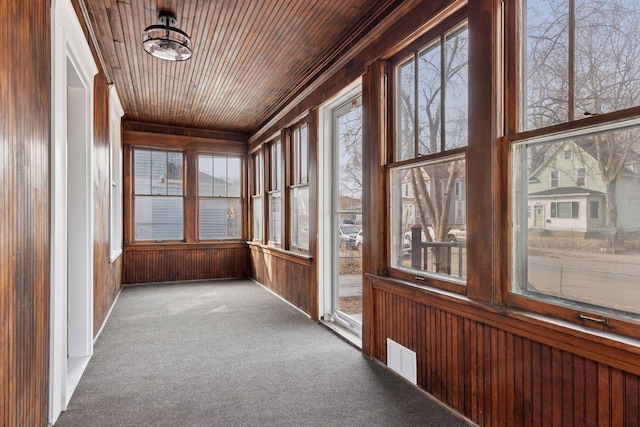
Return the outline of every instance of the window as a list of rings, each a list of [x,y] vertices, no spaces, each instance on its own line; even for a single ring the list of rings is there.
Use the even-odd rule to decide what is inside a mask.
[[[200,154],[198,158],[198,169],[199,239],[203,240],[220,239],[239,239],[242,234],[241,161],[239,157]]]
[[[263,231],[262,227],[263,221],[263,200],[262,196],[264,187],[264,168],[262,151],[257,151],[252,158],[252,198],[251,196],[253,225],[252,230],[252,239],[256,241],[262,241],[263,235]]]
[[[636,72],[640,67],[640,57],[637,53],[637,30],[640,13],[637,3],[624,0],[590,1],[577,0],[523,0],[522,36],[524,119],[524,129],[534,129],[605,113],[617,111],[639,105],[640,80]]]
[[[579,218],[579,202],[551,202],[551,218]]]
[[[308,124],[304,122],[295,126],[290,130],[292,171],[290,186],[290,242],[291,246],[305,249],[309,249],[309,191],[308,168]]]
[[[466,237],[458,240],[450,237],[448,231],[464,221],[466,195],[463,183],[466,173],[465,157],[468,135],[468,31],[466,23],[458,22],[439,27],[396,56],[392,61],[394,68],[394,162],[389,165],[390,190],[391,266],[395,270],[390,273],[415,281],[416,274],[459,284],[466,283]],[[405,215],[408,205],[414,206],[415,218]],[[402,188],[412,187],[411,195],[403,197]]]
[[[269,190],[268,195],[269,217],[269,222],[268,239],[270,243],[280,244],[282,235],[282,210],[283,200],[282,196],[283,176],[281,143],[279,139],[270,144],[268,149],[269,155],[269,182],[268,186]]]
[[[109,92],[109,111],[110,165],[110,261],[113,262],[122,252],[123,222],[123,196],[122,181],[123,166],[121,140],[121,118],[124,112],[120,103],[115,86],[111,86]]]
[[[590,211],[589,218],[592,219],[599,219],[599,202],[597,201],[590,201],[590,208],[589,213]]]
[[[513,293],[546,302],[562,302],[580,311],[599,312],[602,316],[637,319],[640,314],[640,296],[637,291],[637,283],[640,276],[640,263],[625,264],[618,254],[636,250],[640,245],[640,190],[632,173],[624,167],[629,158],[640,154],[640,118],[593,127],[578,128],[561,135],[553,135],[515,142],[512,147],[513,177]],[[550,191],[542,184],[530,179],[532,172],[530,161],[532,150],[560,146],[570,140],[575,148],[574,153],[583,153],[573,157],[588,164],[578,170],[578,182],[583,184],[587,169],[591,171],[590,178],[594,190],[574,187],[560,187]],[[562,197],[574,199],[549,201],[551,218],[544,224],[545,234],[527,227],[528,206],[541,200]],[[600,202],[589,198],[603,198],[603,215],[600,214]],[[575,199],[583,197],[584,202]],[[537,307],[529,304],[529,309]]]
[[[553,170],[551,171],[550,172],[550,186],[555,188],[559,186],[559,173],[557,170]]]
[[[134,237],[136,241],[151,241],[180,240],[184,239],[183,220],[184,190],[183,167],[183,153],[179,152],[139,149],[134,149],[134,213],[135,233]]]
[[[463,223],[464,223],[464,202],[455,201],[456,222],[455,220],[456,224]]]
[[[576,185],[579,186],[585,186],[586,184],[586,168],[582,167],[576,170]]]
[[[636,161],[640,152],[639,80],[640,57],[637,53],[637,33],[640,11],[636,1],[619,0],[597,1],[573,0],[520,0],[520,27],[511,32],[513,52],[508,66],[521,71],[521,78],[512,77],[505,92],[512,106],[520,101],[518,114],[508,123],[506,139],[511,157],[512,271],[511,291],[508,296],[510,305],[605,330],[638,336],[636,323],[640,316],[640,296],[634,286],[640,276],[640,263],[622,264],[619,254],[640,248],[640,190],[635,173],[624,165]],[[552,169],[559,171],[558,185],[545,184],[544,177]],[[537,204],[549,207],[549,219],[538,214]],[[527,205],[535,205],[532,221],[527,218]],[[587,313],[598,322],[583,320],[582,313]]]

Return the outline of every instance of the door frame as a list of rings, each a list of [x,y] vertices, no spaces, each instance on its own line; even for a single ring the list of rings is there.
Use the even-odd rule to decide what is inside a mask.
[[[318,280],[318,296],[319,312],[321,320],[325,316],[332,305],[333,255],[332,257],[333,242],[335,238],[335,231],[333,225],[333,193],[334,189],[333,168],[333,110],[339,107],[353,98],[362,94],[362,79],[358,78],[339,92],[320,107],[319,112],[318,170],[320,177],[333,177],[329,179],[318,179]]]
[[[69,384],[67,376],[67,356],[69,350],[75,356],[89,358],[93,351],[93,190],[94,154],[93,120],[94,114],[93,81],[98,69],[79,21],[70,0],[53,0],[51,11],[51,70],[52,74],[51,147],[50,161],[51,169],[51,257],[49,407],[49,420],[52,425],[67,405],[76,384]],[[69,246],[67,237],[69,216],[67,211],[69,202],[79,211],[77,217],[81,223],[74,229],[77,239]],[[68,300],[72,303],[73,330],[68,328]],[[68,115],[77,123],[72,132],[67,129]],[[80,182],[69,183],[67,178],[70,168],[75,179]],[[73,114],[69,114],[69,96],[73,99]],[[70,272],[67,265],[70,257],[75,263]]]

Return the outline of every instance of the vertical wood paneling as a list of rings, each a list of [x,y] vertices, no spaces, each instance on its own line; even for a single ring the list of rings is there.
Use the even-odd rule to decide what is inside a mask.
[[[637,426],[640,415],[640,377],[534,340],[522,337],[502,329],[469,319],[440,307],[428,305],[381,289],[374,284],[372,298],[375,309],[373,331],[377,359],[386,364],[386,339],[390,338],[416,351],[418,359],[418,386],[483,426]]]
[[[128,284],[211,279],[247,277],[248,251],[246,244],[242,243],[235,247],[231,246],[219,247],[180,249],[161,248],[142,250],[134,250],[130,248],[125,248],[123,263],[123,283]]]
[[[48,419],[49,294],[50,290],[49,187],[50,106],[51,79],[50,72],[50,2],[25,2],[17,0],[0,1],[0,39],[4,41],[0,47],[0,106],[0,230],[0,426],[45,426]]]
[[[110,262],[111,216],[110,194],[111,188],[110,163],[110,129],[109,106],[109,91],[106,78],[101,71],[94,79],[94,220],[94,230],[93,243],[94,257],[93,261],[94,269],[93,295],[94,299],[94,335],[99,331],[122,285],[122,256],[114,262]]]
[[[311,316],[313,320],[319,320],[313,316],[317,311],[317,280],[312,274],[312,267],[311,260],[292,258],[293,255],[287,256],[278,252],[272,252],[252,245],[250,249],[251,278],[255,280],[300,309]]]
[[[626,414],[625,422],[627,426],[640,425],[640,394],[639,385],[640,379],[637,377],[629,374],[625,374],[625,389],[624,394],[630,398],[626,399],[625,416]]]

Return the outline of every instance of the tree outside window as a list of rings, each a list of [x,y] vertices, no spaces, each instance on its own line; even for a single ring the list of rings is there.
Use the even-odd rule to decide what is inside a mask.
[[[391,229],[391,266],[400,269],[417,270],[422,274],[431,274],[464,280],[466,275],[465,243],[449,242],[449,231],[459,223],[466,195],[462,184],[466,175],[464,150],[468,139],[468,31],[466,23],[444,28],[434,36],[398,61],[395,67],[395,122],[394,161],[404,163],[399,166],[390,165]],[[411,219],[406,214],[408,205],[415,206]],[[452,156],[443,158],[441,153],[448,153]]]
[[[290,193],[290,245],[298,248],[305,249],[309,249],[309,221],[310,217],[309,204],[308,158],[308,124],[305,122],[295,126],[291,130],[291,145],[292,173],[289,191]]]
[[[510,136],[513,165],[513,292],[548,301],[560,301],[578,308],[611,315],[638,318],[640,302],[634,285],[640,276],[640,263],[624,264],[612,254],[637,254],[640,247],[640,189],[636,165],[640,164],[640,121],[635,107],[640,106],[640,46],[637,42],[637,30],[640,24],[640,0],[521,0],[522,12],[520,43],[522,56],[521,129]],[[535,129],[535,137],[527,138],[522,132]]]

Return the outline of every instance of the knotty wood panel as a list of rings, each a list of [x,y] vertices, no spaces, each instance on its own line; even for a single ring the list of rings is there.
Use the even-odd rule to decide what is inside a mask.
[[[110,237],[111,223],[110,200],[111,183],[110,170],[110,145],[109,92],[105,76],[101,71],[94,79],[94,154],[95,158],[94,167],[94,234],[93,238],[94,260],[94,281],[93,286],[94,308],[94,335],[99,331],[122,285],[122,256],[114,262],[110,262]]]
[[[418,302],[406,292],[393,292],[393,286],[374,285],[374,341],[375,357],[386,364],[386,337],[390,338],[417,352],[419,386],[479,424],[486,426],[521,426],[544,425],[581,426],[637,426],[640,419],[640,376],[608,365],[606,356],[601,360],[594,360],[537,340],[519,335],[497,326],[493,321],[485,322],[464,316],[463,311],[453,312],[435,301],[430,305],[423,295]],[[557,336],[558,342],[568,338]],[[487,312],[487,319],[494,317]]]
[[[50,256],[49,219],[50,200],[49,185],[50,107],[51,101],[50,2],[36,1],[7,0],[0,2],[0,57],[0,109],[0,289],[0,426],[47,426],[48,418]]]
[[[280,251],[267,249],[257,245],[250,245],[251,269],[250,277],[257,281],[311,316],[313,320],[317,320],[317,279],[312,276],[312,263],[311,259],[285,253]]]
[[[178,245],[163,247],[156,246],[148,248],[137,246],[125,247],[123,266],[123,283],[127,284],[210,279],[247,277],[248,265],[248,251],[246,243],[198,246]]]

